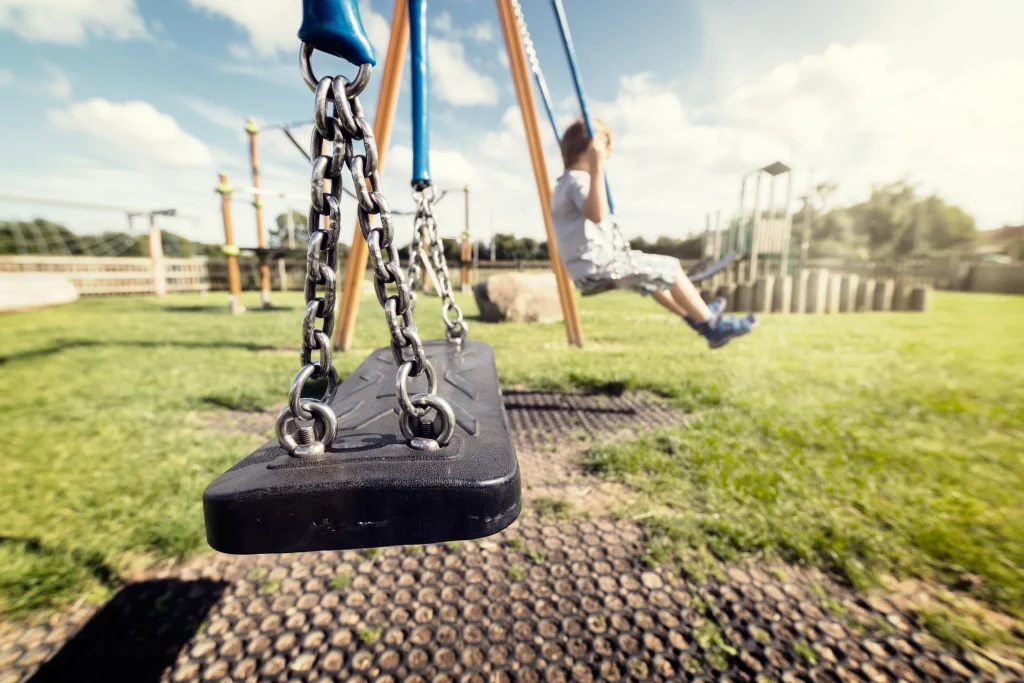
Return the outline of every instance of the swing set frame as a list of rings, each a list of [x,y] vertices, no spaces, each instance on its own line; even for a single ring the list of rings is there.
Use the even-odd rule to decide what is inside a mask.
[[[511,0],[496,0],[511,73],[524,126],[548,242],[550,260],[555,277],[569,345],[583,347],[583,334],[573,285],[560,259],[550,211],[551,187],[543,152],[539,122],[523,46]],[[379,145],[379,167],[384,165],[396,109],[404,59],[409,40],[408,0],[395,0],[387,52],[384,62],[374,124],[374,135]],[[357,222],[354,229],[343,281],[335,335],[335,346],[345,352],[353,346],[356,322],[368,258],[368,248]]]

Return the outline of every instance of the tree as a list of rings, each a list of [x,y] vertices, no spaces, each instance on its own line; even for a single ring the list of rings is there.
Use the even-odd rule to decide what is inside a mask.
[[[271,229],[268,238],[268,246],[280,248],[288,246],[288,213],[282,213],[275,218],[275,227]],[[303,249],[309,238],[307,223],[307,215],[299,211],[291,210],[291,214],[294,227],[294,243],[296,249]]]

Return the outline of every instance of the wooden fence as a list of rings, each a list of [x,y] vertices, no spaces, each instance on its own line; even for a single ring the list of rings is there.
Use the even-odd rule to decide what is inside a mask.
[[[148,258],[121,257],[58,256],[17,255],[0,257],[0,272],[38,272],[59,274],[69,279],[75,286],[81,296],[110,295],[152,295],[156,292],[152,261]],[[166,292],[171,293],[204,292],[209,290],[207,257],[179,258],[166,258],[162,259],[166,283]]]
[[[1024,294],[1024,265],[1004,265],[980,263],[975,259],[944,256],[901,261],[861,261],[841,259],[810,259],[806,268],[826,268],[834,273],[857,274],[861,279],[893,280],[904,285],[929,285],[939,289]],[[107,295],[151,295],[155,293],[155,282],[150,258],[16,255],[0,257],[0,272],[40,272],[62,274],[72,282],[82,296]],[[227,290],[226,263],[223,258],[216,257],[163,258],[167,293],[183,293]],[[289,258],[271,261],[271,281],[273,290],[301,290],[305,275],[305,260]],[[493,262],[481,260],[474,281],[495,272],[514,270],[533,272],[550,270],[549,261]],[[258,259],[243,255],[239,262],[243,291],[259,290]],[[774,272],[779,264],[766,261],[759,263],[759,272]],[[790,263],[791,274],[798,268],[798,264]],[[685,269],[694,262],[681,261]]]

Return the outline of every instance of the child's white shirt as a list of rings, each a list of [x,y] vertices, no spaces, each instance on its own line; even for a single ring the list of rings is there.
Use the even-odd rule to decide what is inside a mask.
[[[557,181],[551,198],[551,210],[555,234],[560,257],[571,278],[575,281],[602,271],[614,260],[615,249],[610,226],[595,223],[586,218],[584,210],[590,186],[590,173],[580,170],[567,170]]]

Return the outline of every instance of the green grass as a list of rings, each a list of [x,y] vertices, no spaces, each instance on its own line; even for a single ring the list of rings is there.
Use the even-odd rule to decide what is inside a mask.
[[[983,648],[1011,644],[1015,641],[1013,635],[1005,629],[982,618],[957,612],[940,605],[916,608],[914,614],[924,627],[941,642],[950,648],[961,651],[968,649],[971,643]]]
[[[654,303],[622,292],[581,300],[585,350],[567,348],[562,325],[490,325],[471,320],[471,335],[494,345],[504,385],[554,389],[649,390],[702,415],[687,426],[652,434],[637,442],[594,449],[591,468],[643,490],[655,516],[644,519],[651,541],[650,560],[684,557],[697,567],[709,556],[728,559],[753,554],[822,566],[860,586],[884,572],[924,576],[953,584],[965,572],[981,577],[973,592],[1017,616],[1024,613],[1024,504],[1024,363],[1024,298],[937,294],[933,313],[768,318],[758,333],[713,353]],[[101,599],[117,589],[122,577],[156,559],[183,557],[205,549],[201,497],[205,485],[267,437],[216,427],[237,411],[260,411],[280,403],[296,370],[302,296],[274,294],[278,310],[258,311],[258,296],[246,295],[247,314],[227,316],[222,293],[206,297],[87,299],[70,306],[0,317],[0,420],[5,428],[0,465],[0,610],[16,616],[54,607],[84,596]],[[388,338],[381,313],[371,296],[362,305],[355,350],[333,356],[343,377]],[[417,319],[424,337],[442,336],[435,299],[421,300]],[[476,309],[463,298],[468,316]]]
[[[541,518],[550,517],[561,520],[567,518],[571,508],[571,504],[567,499],[542,496],[535,500],[534,505],[537,515]]]

